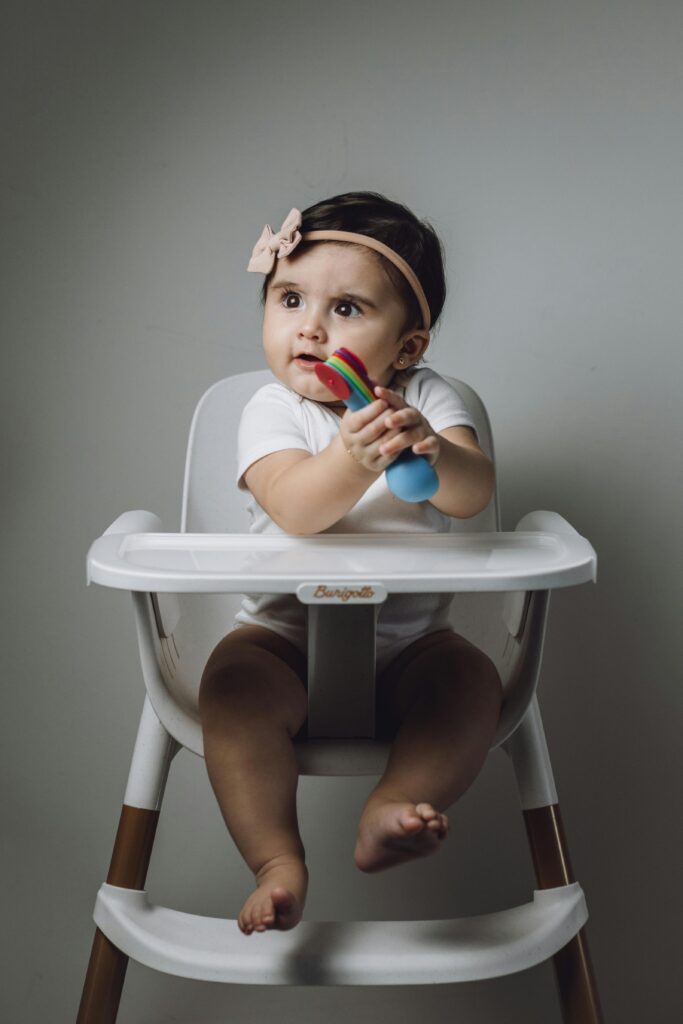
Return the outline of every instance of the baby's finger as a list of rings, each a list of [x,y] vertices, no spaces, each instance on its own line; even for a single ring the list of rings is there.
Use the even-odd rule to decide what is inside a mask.
[[[363,435],[362,443],[367,446],[368,450],[373,453],[375,458],[383,458],[385,454],[383,450],[383,445],[399,435],[400,431],[386,431],[383,427],[379,433],[374,436],[368,435],[367,437]]]
[[[381,443],[379,449],[382,454],[393,454],[411,446],[423,440],[424,436],[419,427],[409,430],[402,430],[392,439]]]
[[[437,450],[439,446],[439,442],[437,437],[431,435],[418,441],[413,444],[413,450],[417,451],[418,453],[423,454],[428,451],[433,451]]]
[[[380,415],[374,420],[363,428],[355,437],[362,444],[368,445],[379,439],[388,440],[399,433],[398,429],[391,430],[387,428],[384,417]]]
[[[404,408],[406,405],[404,399],[395,392],[389,389],[379,385],[375,387],[375,394],[379,397],[387,402],[387,404],[397,409]]]
[[[418,410],[410,406],[406,406],[397,410],[393,408],[390,412],[384,419],[385,425],[389,428],[397,427],[402,428],[421,422],[422,417]]]
[[[345,424],[347,428],[350,432],[357,433],[367,425],[377,418],[387,407],[387,402],[383,400],[377,399],[377,400],[362,408],[356,411],[347,410],[344,416]]]
[[[415,454],[424,455],[433,466],[440,453],[440,444],[437,437],[432,435],[416,443],[412,446],[412,450]]]

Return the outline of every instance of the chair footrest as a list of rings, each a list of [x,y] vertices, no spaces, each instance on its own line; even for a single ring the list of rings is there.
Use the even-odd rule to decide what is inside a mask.
[[[488,978],[514,973],[536,965],[560,950],[583,926],[588,916],[584,895],[579,883],[534,892],[533,902],[486,915],[450,920],[322,922],[301,921],[292,931],[272,930],[245,936],[233,920],[187,914],[151,904],[145,891],[124,889],[104,883],[99,890],[94,911],[95,923],[114,945],[136,961],[160,971],[190,979],[260,985],[389,985],[450,983]]]

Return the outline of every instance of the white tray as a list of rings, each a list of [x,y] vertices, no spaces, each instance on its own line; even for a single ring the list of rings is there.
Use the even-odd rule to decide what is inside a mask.
[[[296,593],[301,586],[323,583],[327,586],[373,584],[392,592],[446,592],[542,590],[576,585],[596,579],[596,554],[589,542],[553,513],[541,513],[562,525],[553,531],[539,529],[479,534],[344,534],[297,537],[283,535],[159,533],[155,532],[107,533],[92,544],[87,559],[88,581],[118,589],[153,592],[225,592]]]

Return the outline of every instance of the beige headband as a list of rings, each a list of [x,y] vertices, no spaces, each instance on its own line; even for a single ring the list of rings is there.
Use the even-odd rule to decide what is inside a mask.
[[[320,230],[300,233],[298,229],[301,225],[301,213],[294,207],[285,220],[279,232],[275,233],[267,224],[254,248],[247,270],[251,272],[271,273],[276,257],[280,259],[290,254],[301,241],[336,240],[353,242],[361,244],[382,254],[400,270],[411,286],[417,298],[422,315],[424,329],[429,330],[431,322],[429,306],[418,278],[407,262],[391,248],[369,236],[352,232],[333,230]]]

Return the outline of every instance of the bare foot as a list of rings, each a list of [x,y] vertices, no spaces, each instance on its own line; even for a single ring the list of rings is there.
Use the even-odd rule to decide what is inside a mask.
[[[272,859],[256,874],[257,888],[246,900],[238,917],[238,926],[245,935],[251,935],[254,931],[262,932],[268,929],[289,930],[296,926],[301,919],[305,902],[308,882],[308,871],[303,860],[294,856],[285,856]]]
[[[433,853],[447,836],[448,822],[446,815],[440,813],[429,803],[414,804],[408,801],[370,797],[360,820],[354,858],[357,867],[364,872],[375,872],[417,857],[421,857]]]

